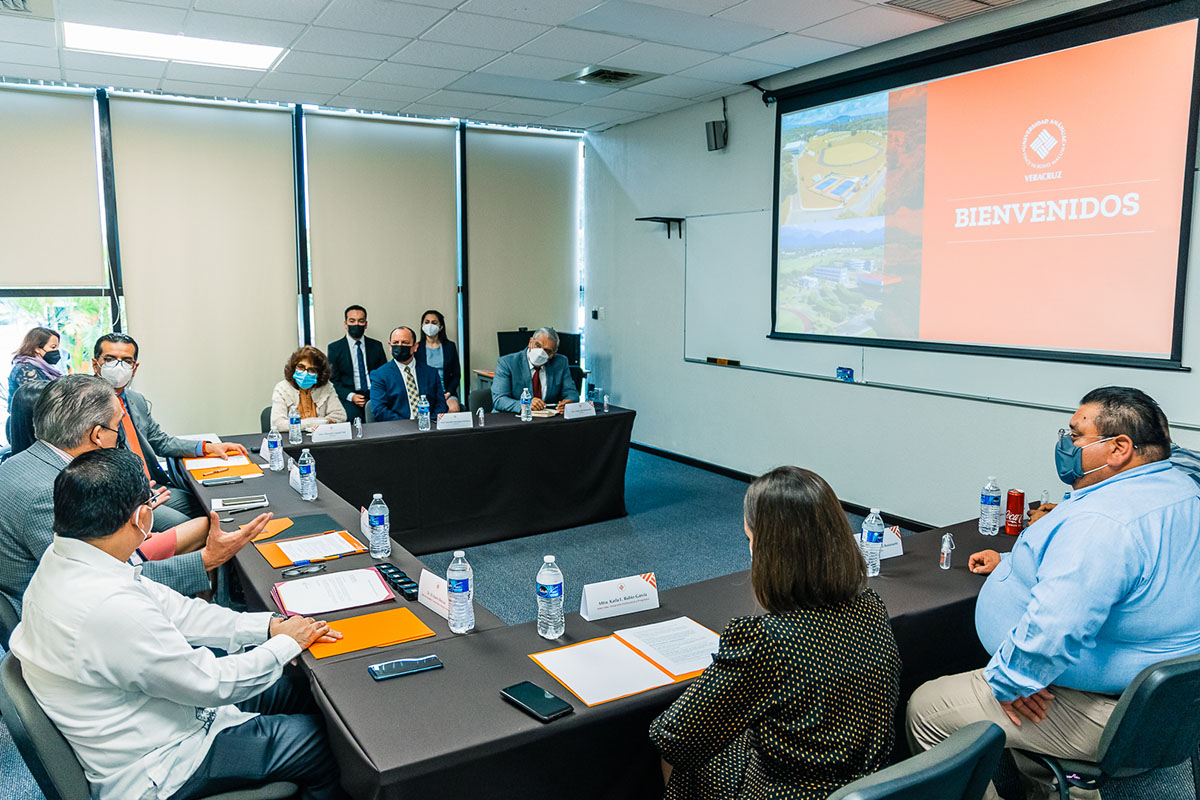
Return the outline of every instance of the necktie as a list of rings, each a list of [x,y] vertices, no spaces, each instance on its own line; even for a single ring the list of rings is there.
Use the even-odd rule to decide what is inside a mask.
[[[412,363],[403,366],[404,377],[409,403],[409,419],[415,418],[417,409],[419,394],[418,388],[412,370]]]
[[[144,454],[141,448],[136,430],[133,425],[129,414],[125,413],[122,418],[121,424],[125,437],[125,441],[128,448],[139,457],[146,477],[150,477]]]
[[[358,384],[355,388],[360,390],[365,389],[367,384],[367,375],[362,346],[362,340],[356,341],[356,355],[358,370]]]
[[[540,378],[540,368],[534,367],[532,374],[532,392],[534,397],[542,398],[542,394]]]

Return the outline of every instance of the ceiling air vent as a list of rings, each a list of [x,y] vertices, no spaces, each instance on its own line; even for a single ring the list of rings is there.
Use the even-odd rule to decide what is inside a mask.
[[[558,81],[618,88],[627,88],[662,76],[661,74],[644,72],[632,72],[609,67],[593,66],[557,79]]]
[[[952,21],[998,8],[1017,4],[1025,0],[885,0],[884,5],[912,11],[944,21]]]

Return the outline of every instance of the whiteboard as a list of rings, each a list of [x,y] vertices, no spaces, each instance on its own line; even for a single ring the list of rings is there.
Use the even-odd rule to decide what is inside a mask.
[[[1159,402],[1174,427],[1200,430],[1200,372],[1132,368],[790,340],[767,339],[771,328],[772,214],[769,208],[688,216],[685,223],[684,314],[684,357],[689,360],[704,361],[709,357],[737,359],[742,367],[834,380],[838,366],[853,367],[855,383],[1073,411],[1083,393],[1102,385],[1127,385],[1142,389]],[[1120,307],[1120,287],[1082,287],[1080,296],[1064,298],[1062,302],[1092,302],[1103,305],[1097,313],[1128,313],[1131,324],[1136,324],[1137,310]],[[1183,353],[1184,365],[1200,348],[1200,325],[1186,322],[1200,319],[1200,287],[1192,287],[1186,302]],[[1200,232],[1193,223],[1192,242],[1199,242]]]

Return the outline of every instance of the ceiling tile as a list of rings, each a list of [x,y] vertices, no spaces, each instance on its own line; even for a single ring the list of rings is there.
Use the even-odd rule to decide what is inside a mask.
[[[124,75],[115,75],[105,72],[98,72],[83,70],[64,70],[64,80],[69,83],[77,83],[88,86],[105,87],[112,87],[117,89],[158,91],[159,79],[155,78]]]
[[[602,0],[469,0],[457,9],[466,12],[550,25],[559,25],[596,6]]]
[[[795,34],[786,34],[737,52],[736,56],[784,65],[793,68],[816,62],[858,49],[854,46]]]
[[[482,72],[525,78],[531,78],[545,80],[554,80],[577,72],[589,66],[586,62],[570,61],[511,53],[494,61],[481,69]]]
[[[326,27],[350,29],[374,33],[384,31],[391,35],[413,38],[420,35],[447,13],[441,9],[384,0],[333,0],[329,7],[317,18],[317,24]]]
[[[57,0],[56,5],[59,20],[111,27],[170,34],[181,34],[187,14],[187,10],[111,0]]]
[[[879,6],[868,6],[860,10],[802,30],[805,35],[863,47],[937,26],[943,24],[930,17]]]
[[[680,76],[727,83],[744,83],[748,81],[757,80],[785,71],[787,67],[775,64],[729,56],[724,56],[680,72]]]
[[[637,45],[639,40],[599,33],[559,27],[551,30],[518,49],[519,53],[555,58],[582,60],[594,64]]]
[[[657,6],[706,16],[710,16],[743,2],[743,0],[640,0],[645,4]]]
[[[59,51],[52,47],[40,47],[31,45],[0,42],[0,61],[11,63],[45,67],[59,67]]]
[[[310,24],[327,4],[329,0],[195,0],[194,7],[197,11],[224,13],[257,18]]]
[[[503,112],[493,109],[491,110],[473,112],[469,115],[470,121],[500,124],[523,126],[541,125],[542,116]]]
[[[628,69],[669,74],[695,66],[718,57],[718,53],[668,45],[651,42],[645,42],[604,61],[605,65],[621,67]]]
[[[96,54],[67,50],[62,52],[62,65],[64,69],[82,70],[108,73],[116,75],[130,75],[159,78],[163,76],[167,65],[167,61]]]
[[[462,77],[465,73],[461,71],[392,62],[385,62],[364,77],[369,81],[396,84],[434,89],[439,89]]]
[[[13,63],[9,62],[0,62],[0,77],[12,79],[39,80],[47,80],[54,81],[63,80],[58,66],[39,66]]]
[[[455,11],[425,33],[422,38],[456,44],[494,49],[513,50],[548,30],[546,26],[525,22],[464,13]]]
[[[738,21],[784,31],[800,30],[863,8],[862,3],[851,0],[806,0],[802,4],[791,0],[747,0],[715,16],[719,18]]]
[[[293,46],[294,50],[383,60],[395,53],[411,41],[405,38],[342,29],[318,27],[308,28]]]
[[[470,115],[463,113],[465,109],[434,105],[421,102],[409,105],[402,108],[401,113],[407,115],[420,116],[434,118],[462,118]]]
[[[731,85],[725,85],[715,82],[676,76],[666,76],[630,88],[629,91],[651,93],[683,98],[693,98],[727,89],[731,92],[741,91],[742,87]]]
[[[426,96],[421,102],[425,104],[431,104],[457,108],[474,109],[488,109],[502,102],[502,98],[496,95],[447,90],[442,90]]]
[[[177,62],[171,62],[166,66],[165,77],[170,80],[249,87],[256,85],[266,73],[260,70],[237,69],[199,65]]]
[[[470,70],[477,69],[503,55],[503,51],[477,48],[418,39],[409,44],[392,56],[390,60],[404,63],[461,70]]]
[[[146,3],[152,5],[167,6],[171,7],[187,9],[192,6],[192,0],[134,0],[135,2]]]
[[[282,47],[288,47],[305,28],[300,24],[200,12],[192,12],[188,17],[183,32],[190,36],[236,42]]]
[[[644,93],[639,93],[623,90],[603,98],[591,101],[587,105],[628,111],[649,112],[665,112],[689,105],[692,101],[667,96]]]
[[[329,101],[328,106],[334,108],[356,109],[362,111],[374,111],[384,113],[395,113],[402,105],[407,105],[407,101],[399,101],[395,102],[384,99],[376,99],[343,95],[338,95]]]
[[[258,88],[284,90],[314,94],[322,94],[333,95],[339,93],[351,85],[352,81],[345,79],[278,73],[270,73],[265,75],[258,85]]]
[[[641,39],[724,53],[743,48],[776,35],[774,30],[737,22],[620,0],[611,0],[569,21],[571,27],[630,36]]]
[[[274,68],[274,72],[281,72],[342,78],[360,79],[378,65],[378,60],[348,57],[325,54],[302,52],[292,50]]]
[[[529,115],[539,117],[551,115],[577,107],[575,104],[551,101],[522,98],[514,98],[502,102],[493,107],[490,111],[497,112],[507,112],[519,115]]]
[[[473,72],[455,82],[449,87],[458,90],[482,92],[492,94],[580,103],[610,94],[615,90],[610,88],[571,83],[518,78],[477,72]]]
[[[246,95],[247,99],[286,103],[318,105],[327,105],[333,96],[324,94],[311,94],[300,92],[292,92],[263,89],[254,89]]]
[[[633,116],[634,112],[590,106],[584,106],[544,118],[543,123],[578,128],[585,128],[601,124],[615,124]]]
[[[0,16],[0,41],[19,43],[38,46],[54,47],[58,45],[55,30],[55,22],[48,20],[26,19],[10,16]]]
[[[452,10],[459,6],[464,0],[412,0],[413,3],[418,5],[435,7],[444,10]],[[870,2],[873,0],[864,0],[864,2]]]
[[[171,94],[206,97],[225,97],[239,99],[244,98],[249,90],[248,88],[225,84],[215,83],[184,81],[165,79],[162,83],[162,91]]]
[[[398,103],[408,103],[422,98],[430,94],[430,89],[426,88],[377,83],[366,81],[360,81],[343,91],[341,95],[359,98],[369,98],[376,102],[385,101],[394,101]]]

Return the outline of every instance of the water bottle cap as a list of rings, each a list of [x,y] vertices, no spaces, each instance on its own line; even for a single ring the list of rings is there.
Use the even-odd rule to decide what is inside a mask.
[[[871,508],[870,510],[870,514],[874,514],[876,515],[880,514],[880,510],[877,508]]]
[[[996,481],[996,476],[988,476],[988,482],[992,482]]]
[[[302,451],[302,457],[306,455],[309,455],[309,449],[307,448],[303,448]]]
[[[377,499],[382,500],[382,496],[381,493],[374,493],[373,495],[373,499]]]
[[[465,551],[460,550],[456,550],[453,554],[453,558],[465,558]]]
[[[551,555],[544,555],[544,563],[555,563],[555,556]]]

